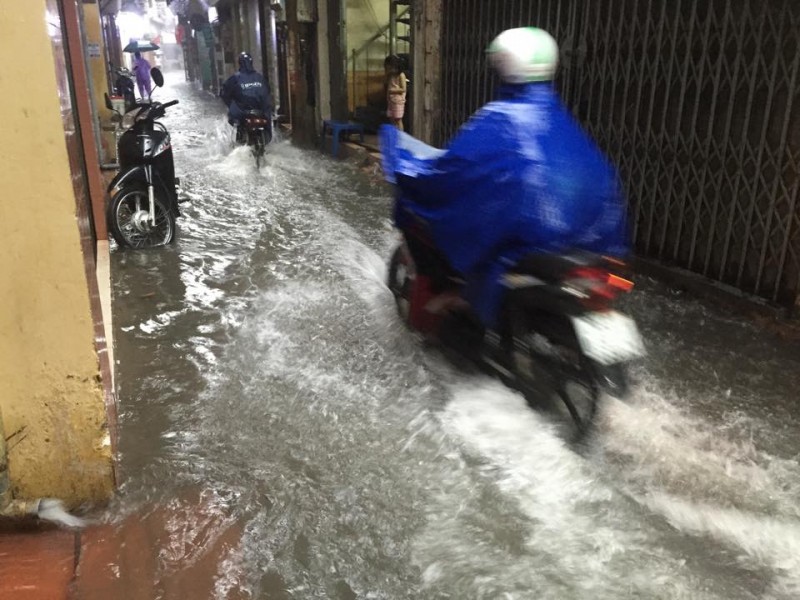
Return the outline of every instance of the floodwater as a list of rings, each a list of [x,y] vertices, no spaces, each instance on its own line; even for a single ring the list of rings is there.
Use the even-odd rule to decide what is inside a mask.
[[[627,309],[640,323],[650,354],[633,370],[634,390],[628,402],[609,400],[601,413],[596,434],[578,449],[563,442],[547,418],[528,408],[520,396],[487,377],[461,372],[418,342],[399,322],[384,282],[386,261],[394,244],[388,191],[352,166],[282,143],[273,146],[260,173],[245,149],[233,150],[220,104],[174,78],[157,98],[182,100],[164,121],[173,135],[177,169],[188,197],[174,247],[144,252],[114,252],[112,269],[120,420],[120,493],[107,518],[112,522],[201,498],[203,510],[181,505],[152,553],[159,560],[158,578],[186,568],[214,546],[212,586],[194,597],[421,599],[609,599],[630,598],[743,599],[800,597],[800,424],[796,412],[800,382],[800,351],[795,343],[645,280],[628,300]],[[217,515],[198,525],[199,513]]]

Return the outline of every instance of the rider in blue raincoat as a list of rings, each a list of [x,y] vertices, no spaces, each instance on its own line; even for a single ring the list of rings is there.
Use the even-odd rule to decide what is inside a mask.
[[[245,112],[249,110],[259,110],[269,117],[271,113],[271,101],[269,85],[266,79],[254,69],[252,57],[247,53],[242,52],[239,57],[239,71],[226,80],[221,91],[221,98],[228,108],[228,118],[230,124],[237,125],[243,117]]]
[[[386,177],[399,188],[394,221],[402,229],[410,224],[409,211],[426,222],[436,246],[467,281],[465,297],[485,326],[496,327],[503,293],[502,275],[525,255],[538,252],[559,253],[580,249],[618,257],[628,251],[625,205],[614,168],[564,107],[551,83],[557,66],[558,48],[551,35],[534,27],[504,31],[488,48],[488,58],[502,80],[496,99],[480,109],[461,129],[443,152],[385,125],[380,133]]]

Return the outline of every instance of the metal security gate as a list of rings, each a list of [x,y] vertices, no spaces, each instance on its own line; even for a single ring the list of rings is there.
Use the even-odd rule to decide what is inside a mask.
[[[492,38],[505,28],[532,24],[549,30],[562,46],[562,63],[557,83],[568,106],[620,167],[630,205],[632,229],[637,253],[705,276],[784,305],[794,305],[800,292],[800,176],[800,2],[791,0],[444,0],[442,30],[442,140],[449,138],[477,107],[489,100],[494,83],[482,52]]]

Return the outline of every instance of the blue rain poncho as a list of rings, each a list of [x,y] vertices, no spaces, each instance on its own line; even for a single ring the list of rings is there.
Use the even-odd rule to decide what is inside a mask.
[[[385,178],[398,187],[394,221],[401,230],[409,223],[408,209],[426,222],[437,247],[467,282],[465,296],[486,326],[495,326],[503,290],[500,277],[515,263],[530,253],[561,253],[579,249],[620,257],[628,248],[625,205],[614,168],[566,110],[550,84],[502,85],[498,100],[485,105],[461,129],[445,150],[437,150],[387,125],[380,130]]]

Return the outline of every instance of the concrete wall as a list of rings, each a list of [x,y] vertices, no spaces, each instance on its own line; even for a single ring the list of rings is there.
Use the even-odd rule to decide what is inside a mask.
[[[350,111],[354,111],[356,107],[367,106],[379,109],[384,110],[386,105],[385,76],[382,68],[368,71],[364,70],[358,70],[354,72],[349,69],[347,75],[348,105]]]
[[[247,38],[249,45],[247,51],[253,56],[255,69],[264,74],[262,55],[261,38],[262,34],[260,29],[258,0],[249,0],[242,6],[242,10],[246,13]]]
[[[0,77],[7,92],[20,85],[26,93],[0,93],[0,135],[4,168],[0,170],[0,219],[6,224],[0,261],[0,380],[3,384],[0,399],[6,437],[16,434],[9,442],[9,468],[13,488],[17,497],[57,496],[72,504],[107,499],[114,486],[103,395],[101,389],[84,261],[76,219],[76,204],[65,140],[64,109],[71,101],[59,92],[58,80],[63,81],[63,63],[57,72],[53,49],[63,44],[55,0],[4,0],[3,16],[0,20],[0,53],[6,57],[25,56],[25,60],[4,60],[0,66]]]
[[[351,112],[357,106],[366,106],[381,107],[385,105],[384,77],[383,62],[390,52],[389,32],[369,43],[365,51],[364,44],[390,22],[390,0],[347,0],[347,83],[348,105]],[[359,53],[353,62],[354,49]]]
[[[231,13],[230,19],[225,19],[222,29],[222,44],[226,51],[228,62],[224,63],[224,67],[220,77],[224,80],[238,70],[238,55],[242,52],[249,52],[253,58],[255,69],[264,74],[264,68],[261,43],[262,35],[268,33],[260,31],[258,0],[242,0],[230,5]]]
[[[372,36],[380,29],[389,23],[389,0],[347,0],[346,7],[348,58],[352,53],[353,49],[358,49]],[[381,65],[388,52],[388,33],[386,43],[376,42],[371,48],[371,53],[374,46],[376,60],[380,60]]]
[[[376,90],[382,94],[382,85],[383,63],[389,53],[388,30],[385,36],[370,43],[367,51],[363,52],[357,57],[354,65],[352,60],[353,50],[360,50],[367,41],[389,22],[389,0],[347,0],[346,6],[347,34],[347,43],[348,99],[351,112],[355,105],[367,104],[367,97],[373,95]],[[368,74],[378,74],[381,81],[379,85],[366,87],[359,85],[375,79]],[[357,81],[354,98],[353,78],[354,73]]]

